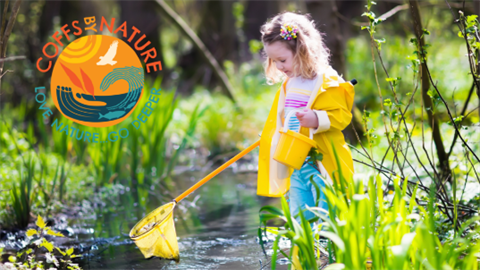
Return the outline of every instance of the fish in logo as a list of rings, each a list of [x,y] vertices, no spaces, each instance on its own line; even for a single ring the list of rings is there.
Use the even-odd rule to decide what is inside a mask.
[[[95,35],[81,38],[66,47],[60,55],[52,77],[52,86],[51,91],[56,105],[64,116],[82,125],[98,127],[110,126],[120,122],[130,115],[140,99],[142,95],[144,83],[144,72],[140,60],[133,49],[123,41],[114,37],[99,35]],[[116,84],[120,80],[125,81]]]
[[[99,117],[98,119],[106,118],[106,119],[110,120],[118,118],[124,115],[125,113],[125,111],[114,111],[103,115],[100,113],[99,112]]]

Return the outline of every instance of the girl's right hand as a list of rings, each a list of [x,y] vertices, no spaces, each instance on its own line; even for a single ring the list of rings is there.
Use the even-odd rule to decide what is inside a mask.
[[[318,122],[317,115],[310,109],[304,109],[303,112],[296,112],[296,114],[295,114],[299,121],[301,126],[303,127],[310,128],[318,128]]]

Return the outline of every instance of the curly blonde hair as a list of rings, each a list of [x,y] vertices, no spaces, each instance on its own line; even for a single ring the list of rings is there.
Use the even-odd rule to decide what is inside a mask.
[[[275,16],[261,27],[261,39],[263,44],[270,44],[279,41],[286,45],[287,48],[291,50],[294,56],[293,61],[294,69],[294,73],[306,79],[312,79],[317,75],[317,71],[327,69],[329,65],[330,52],[323,42],[322,33],[316,29],[315,23],[311,18],[310,13],[305,15],[289,12],[284,12]],[[276,66],[263,49],[263,54],[266,58],[264,65],[265,72],[267,80],[267,84],[271,85],[283,80],[285,75],[275,67]],[[281,28],[284,24],[295,25],[298,27],[297,38],[289,40],[285,40],[280,34]]]

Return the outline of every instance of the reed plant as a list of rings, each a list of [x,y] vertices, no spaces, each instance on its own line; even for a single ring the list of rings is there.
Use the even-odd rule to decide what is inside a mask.
[[[366,187],[362,181],[346,181],[339,170],[339,182],[334,175],[333,183],[325,182],[325,187],[321,190],[325,195],[328,206],[328,212],[318,207],[307,207],[306,209],[313,212],[322,222],[320,230],[314,233],[310,228],[310,222],[306,221],[300,212],[300,224],[291,216],[286,200],[282,197],[282,210],[269,205],[261,208],[260,221],[264,226],[259,228],[259,238],[263,239],[262,232],[268,231],[277,235],[273,244],[272,269],[275,269],[277,254],[281,253],[294,264],[294,247],[298,248],[298,265],[293,266],[297,269],[313,269],[317,267],[312,264],[312,260],[315,256],[315,239],[322,237],[330,240],[329,256],[331,265],[326,269],[398,269],[479,269],[480,243],[478,243],[480,218],[475,217],[465,222],[453,238],[440,239],[437,230],[438,224],[442,223],[436,201],[437,186],[433,182],[428,193],[421,191],[418,185],[396,176],[393,181],[393,190],[389,191],[388,196],[384,194],[383,181],[380,176],[370,177]],[[293,246],[289,256],[277,246],[281,237],[289,238]],[[266,222],[272,219],[280,219],[285,221],[284,228],[265,228]],[[413,195],[408,196],[407,189]]]
[[[88,182],[88,168],[82,165],[78,166],[67,163],[65,159],[58,154],[49,152],[43,147],[36,149],[32,144],[28,134],[22,132],[5,121],[0,121],[2,133],[0,139],[0,227],[5,228],[17,227],[21,229],[27,226],[33,213],[49,215],[52,209],[66,203],[71,204],[90,196],[91,192],[84,187]],[[71,201],[72,197],[76,200]]]
[[[317,264],[315,248],[315,241],[310,222],[305,219],[302,211],[299,212],[300,223],[295,219],[289,210],[289,206],[284,196],[281,196],[281,209],[271,206],[265,206],[260,209],[260,222],[261,224],[258,230],[259,241],[263,250],[265,251],[263,241],[266,237],[266,232],[276,235],[272,248],[273,251],[271,259],[271,269],[276,269],[276,261],[279,254],[281,254],[291,262],[297,269],[317,269]],[[291,241],[290,254],[286,254],[285,251],[280,248],[279,243],[283,237]],[[284,227],[266,227],[266,222],[274,219],[281,219],[284,223]]]
[[[366,194],[362,184],[357,182],[355,186],[351,185],[350,188],[355,188],[354,194],[348,205],[348,199],[334,186],[328,184],[324,190],[329,207],[328,217],[317,208],[309,208],[325,222],[326,231],[318,234],[331,240],[334,245],[334,256],[337,263],[343,265],[344,269],[365,269],[371,260],[374,269],[478,269],[479,264],[477,256],[480,249],[480,245],[471,238],[465,238],[466,235],[478,235],[478,231],[472,226],[479,219],[474,219],[466,223],[457,237],[441,242],[436,231],[436,225],[439,221],[435,218],[436,208],[434,186],[428,198],[428,204],[427,209],[418,204],[416,196],[411,197],[407,196],[408,181],[404,181],[401,187],[399,178],[395,179],[393,196],[392,200],[385,200],[382,188],[382,181],[380,177],[370,177]],[[419,186],[414,186],[413,195],[417,192]]]
[[[329,207],[328,214],[318,207],[306,208],[318,216],[323,222],[322,226],[325,230],[317,232],[318,236],[310,230],[310,225],[300,212],[301,223],[298,223],[290,213],[286,199],[282,198],[282,210],[271,206],[266,206],[261,209],[260,221],[264,224],[270,219],[282,219],[286,224],[281,228],[269,227],[259,228],[259,238],[264,240],[264,232],[268,231],[276,235],[273,245],[273,254],[271,258],[272,269],[276,269],[276,259],[280,252],[294,265],[295,261],[292,256],[294,246],[298,249],[298,261],[300,265],[295,269],[314,269],[318,267],[315,257],[317,251],[315,239],[319,236],[328,239],[333,245],[330,256],[334,263],[326,269],[367,269],[371,267],[375,269],[479,269],[479,260],[480,244],[474,239],[478,237],[478,231],[475,226],[480,218],[475,218],[465,223],[457,237],[441,242],[436,231],[438,221],[435,215],[435,199],[434,188],[428,198],[427,210],[418,204],[415,197],[410,197],[406,194],[407,184],[406,180],[401,187],[398,177],[394,182],[394,191],[390,200],[384,198],[380,177],[370,177],[366,193],[362,183],[350,184],[349,188],[354,190],[351,200],[340,190],[333,185],[327,185],[324,190]],[[292,248],[287,255],[278,245],[282,236],[292,241]],[[418,187],[415,187],[413,192],[417,193]]]
[[[22,229],[27,227],[29,223],[30,219],[30,213],[32,206],[33,201],[35,197],[36,193],[33,189],[34,178],[35,168],[35,162],[33,157],[30,157],[26,164],[18,164],[18,172],[20,173],[16,178],[12,185],[11,193],[13,212],[15,219],[15,224],[17,227]],[[22,167],[25,165],[26,168]]]

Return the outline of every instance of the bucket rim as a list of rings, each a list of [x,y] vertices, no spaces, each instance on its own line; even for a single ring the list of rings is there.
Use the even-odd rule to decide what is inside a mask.
[[[284,130],[279,130],[280,133],[283,134],[289,135],[296,138],[301,140],[311,145],[313,146],[311,147],[316,147],[317,143],[312,139],[302,134],[291,130],[287,130],[287,132],[282,131]]]

